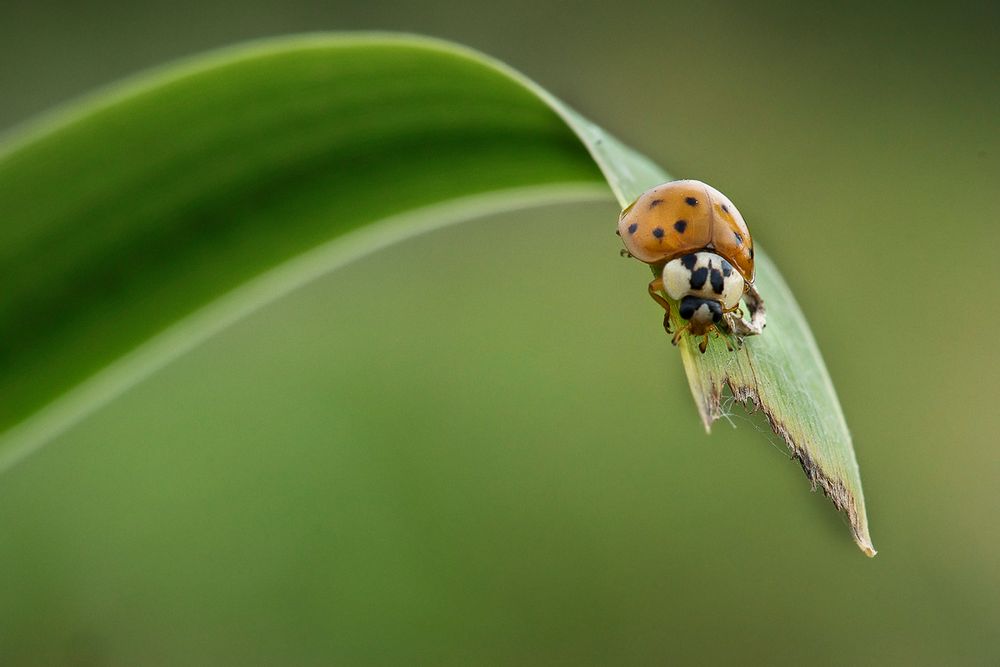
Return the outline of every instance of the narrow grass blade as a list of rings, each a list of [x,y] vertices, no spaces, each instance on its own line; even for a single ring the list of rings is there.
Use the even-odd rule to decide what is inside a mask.
[[[0,147],[0,271],[4,278],[0,315],[0,429],[0,455],[13,462],[211,332],[274,298],[281,290],[252,288],[255,275],[280,275],[286,286],[312,273],[264,273],[316,248],[344,241],[346,249],[361,229],[387,236],[369,239],[371,249],[406,236],[407,219],[417,231],[429,207],[464,201],[463,215],[494,209],[504,198],[512,207],[534,198],[586,195],[604,178],[623,207],[650,186],[670,179],[665,172],[503,64],[457,46],[423,38],[377,35],[317,35],[270,41],[227,50],[143,76],[55,114],[8,137]],[[772,261],[757,246],[758,280],[769,310],[769,330],[732,355],[715,343],[703,357],[684,341],[681,352],[695,399],[706,427],[721,415],[720,400],[727,386],[739,401],[760,408],[809,476],[850,519],[856,542],[873,556],[857,464],[836,395],[805,320]],[[169,331],[136,352],[123,356],[164,329]],[[388,218],[398,225],[378,227]]]

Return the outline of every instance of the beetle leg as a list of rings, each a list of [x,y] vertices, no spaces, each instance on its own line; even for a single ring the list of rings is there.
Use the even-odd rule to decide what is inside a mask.
[[[674,335],[672,339],[672,344],[676,346],[678,344],[682,334],[686,331],[690,329],[690,323],[680,328]]]
[[[672,333],[670,314],[671,314],[671,307],[669,301],[660,294],[660,291],[664,289],[663,281],[662,277],[658,277],[650,282],[648,286],[649,295],[660,305],[664,308],[665,312],[663,323],[663,327],[667,333]]]

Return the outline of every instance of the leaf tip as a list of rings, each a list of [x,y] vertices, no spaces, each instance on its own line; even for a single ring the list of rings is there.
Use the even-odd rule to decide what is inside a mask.
[[[873,545],[869,535],[866,521],[861,523],[856,522],[854,515],[849,513],[850,515],[852,533],[855,542],[864,554],[870,558],[875,557],[878,552]]]

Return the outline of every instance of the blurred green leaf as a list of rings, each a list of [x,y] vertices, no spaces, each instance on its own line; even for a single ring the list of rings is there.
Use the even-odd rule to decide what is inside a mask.
[[[371,35],[298,37],[228,50],[142,77],[26,128],[0,147],[0,263],[5,294],[0,304],[0,429],[0,455],[7,466],[219,329],[329,269],[421,231],[504,208],[594,195],[602,174],[622,206],[670,176],[504,65],[456,46],[422,38]],[[839,403],[807,324],[772,262],[757,246],[759,286],[768,306],[769,328],[734,355],[715,342],[703,357],[687,339],[680,350],[705,427],[722,415],[720,400],[726,385],[740,402],[760,407],[810,477],[849,516],[856,542],[872,556],[858,468]]]

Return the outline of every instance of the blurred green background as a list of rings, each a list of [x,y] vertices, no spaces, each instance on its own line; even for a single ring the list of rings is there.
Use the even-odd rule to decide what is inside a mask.
[[[1000,323],[990,251],[1000,243],[997,10],[991,4],[820,4],[468,3],[226,2],[82,3],[4,0],[0,25],[0,127],[6,128],[87,90],[164,61],[246,38],[311,30],[382,29],[420,32],[465,42],[514,65],[677,176],[706,179],[731,196],[786,275],[814,329],[854,434],[878,557],[869,561],[855,548],[843,519],[807,482],[778,439],[737,406],[710,438],[702,432],[677,356],[660,330],[658,309],[645,294],[646,268],[618,257],[613,203],[555,207],[490,218],[409,241],[314,283],[209,341],[6,474],[0,484],[0,661],[4,664],[661,664],[665,663],[996,664],[1000,661],[1000,577],[997,502],[1000,366],[991,342]],[[575,246],[554,257],[571,229]]]

